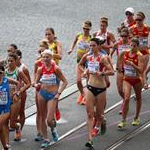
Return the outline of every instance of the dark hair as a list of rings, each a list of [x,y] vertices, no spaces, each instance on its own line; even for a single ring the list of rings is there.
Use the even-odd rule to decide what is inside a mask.
[[[92,27],[92,22],[90,21],[85,21],[84,24],[86,24],[90,27]]]
[[[139,12],[138,11],[137,15],[141,16],[144,20],[146,16],[145,15],[143,12]]]
[[[53,28],[46,28],[45,31],[50,30],[51,31],[54,36],[55,34],[55,32]]]
[[[3,71],[4,73],[5,69],[4,66],[1,64],[0,65],[0,71]]]
[[[120,34],[125,33],[129,35],[129,31],[127,27],[125,27],[121,29]]]
[[[9,53],[7,58],[10,57],[14,58],[15,61],[18,59],[17,54],[13,53]]]
[[[93,38],[89,41],[93,41],[98,45],[100,45],[100,40],[97,38]]]
[[[17,50],[18,49],[17,45],[13,44],[8,45],[11,46],[15,49]]]
[[[22,54],[21,50],[16,50],[16,55],[20,57],[21,58],[22,58]]]
[[[139,42],[138,38],[134,37],[131,39],[131,42],[133,42],[137,44],[137,46],[139,46]]]
[[[101,20],[101,22],[106,23],[107,27],[108,25],[108,18],[106,17],[102,17]]]

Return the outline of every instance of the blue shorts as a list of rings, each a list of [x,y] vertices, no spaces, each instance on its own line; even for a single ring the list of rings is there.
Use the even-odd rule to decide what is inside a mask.
[[[53,100],[56,94],[57,93],[50,93],[42,89],[39,91],[39,93],[43,98],[43,99],[47,101],[52,100]]]
[[[10,112],[10,108],[0,108],[0,115],[2,115],[2,114]]]

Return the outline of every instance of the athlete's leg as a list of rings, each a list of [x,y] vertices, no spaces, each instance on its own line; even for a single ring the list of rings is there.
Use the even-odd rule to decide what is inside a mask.
[[[140,81],[139,83],[133,86],[136,97],[136,110],[135,119],[138,119],[139,117],[140,112],[142,103],[141,98],[141,96],[142,84]]]

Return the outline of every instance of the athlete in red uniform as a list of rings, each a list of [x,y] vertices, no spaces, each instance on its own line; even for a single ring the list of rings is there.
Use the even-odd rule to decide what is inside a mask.
[[[118,59],[121,54],[128,49],[129,49],[130,45],[129,33],[128,28],[123,28],[121,31],[119,40],[114,44],[114,47],[112,52],[111,55],[116,51],[117,59]],[[118,63],[116,67],[117,73],[117,86],[118,92],[122,99],[124,99],[123,86],[123,77],[124,75],[122,71],[121,73],[118,69]],[[122,105],[121,105],[119,113],[122,114],[122,112],[123,102]]]
[[[134,17],[134,9],[132,7],[128,7],[128,9],[127,7],[125,11],[126,19],[121,23],[121,27],[118,28],[118,32],[120,35],[121,29],[125,28],[129,28],[135,24],[136,23]]]
[[[144,66],[142,54],[140,52],[138,46],[139,46],[139,42],[137,38],[132,38],[131,41],[131,49],[128,50],[130,51],[124,51],[120,56],[118,60],[118,69],[121,73],[122,70],[124,73],[123,84],[124,88],[123,89],[124,97],[124,101],[122,117],[122,121],[118,124],[118,129],[123,128],[126,124],[127,110],[128,112],[129,103],[131,92],[132,86],[134,90],[136,97],[136,111],[134,119],[132,123],[132,125],[139,125],[140,123],[139,116],[141,108],[141,92],[142,86],[141,75],[143,71],[143,66]]]

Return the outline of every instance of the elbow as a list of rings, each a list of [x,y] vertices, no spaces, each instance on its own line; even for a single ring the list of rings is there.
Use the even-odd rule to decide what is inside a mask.
[[[68,81],[66,79],[65,83],[65,87],[68,85]]]

